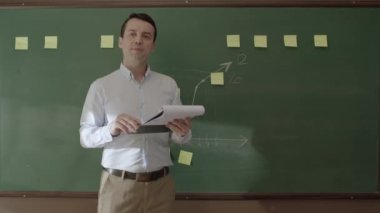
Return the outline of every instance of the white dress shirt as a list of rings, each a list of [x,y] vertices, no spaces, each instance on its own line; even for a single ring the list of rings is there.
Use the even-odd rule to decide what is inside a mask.
[[[122,63],[119,69],[105,76],[94,81],[90,87],[84,104],[80,122],[80,141],[82,146],[86,148],[103,148],[102,162],[102,166],[106,168],[125,170],[132,172],[146,172],[158,170],[165,166],[169,166],[173,164],[170,158],[170,139],[176,143],[182,144],[190,141],[191,137],[191,131],[183,137],[179,137],[174,134],[166,133],[134,134],[127,134],[123,133],[116,137],[112,137],[110,130],[111,125],[118,115],[124,113],[130,115],[144,123],[147,120],[160,111],[162,105],[180,105],[181,103],[178,87],[174,79],[166,75],[152,71],[148,68],[143,81],[137,83],[132,74]]]

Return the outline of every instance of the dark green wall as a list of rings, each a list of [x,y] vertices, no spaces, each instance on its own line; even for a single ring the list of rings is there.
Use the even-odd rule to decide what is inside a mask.
[[[100,150],[86,150],[80,147],[78,129],[82,105],[90,83],[95,79],[118,68],[122,54],[115,44],[115,49],[99,49],[100,34],[113,34],[117,38],[122,21],[132,11],[147,12],[155,18],[158,26],[157,48],[151,59],[151,65],[154,70],[174,76],[181,88],[183,104],[203,104],[206,108],[206,115],[193,121],[193,140],[191,145],[173,146],[173,155],[176,160],[180,149],[195,153],[191,167],[176,164],[172,170],[177,183],[177,192],[226,192],[289,193],[294,192],[309,193],[332,192],[353,193],[378,191],[378,146],[380,9],[356,8],[147,8],[140,9],[131,8],[127,9],[0,9],[0,191],[97,191],[99,176]],[[211,86],[207,78],[210,72],[221,69],[220,63],[233,62],[225,74],[225,86]],[[14,51],[14,40],[15,36],[29,36],[29,51]],[[44,35],[57,35],[59,40],[58,50],[43,50]],[[314,48],[313,43],[313,34],[328,34],[329,48]],[[253,34],[266,34],[268,38],[268,49],[253,48]],[[285,48],[281,37],[286,34],[297,34],[299,48]],[[226,38],[227,34],[239,34],[241,38],[241,48],[226,48]]]

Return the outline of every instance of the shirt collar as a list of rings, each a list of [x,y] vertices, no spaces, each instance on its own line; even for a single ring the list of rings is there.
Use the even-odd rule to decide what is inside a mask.
[[[122,62],[120,65],[120,70],[124,76],[125,75],[128,79],[129,80],[135,79],[134,78],[133,73],[125,66],[124,65]],[[144,76],[145,78],[150,74],[151,70],[149,65],[148,65],[146,73],[145,71],[145,76]]]

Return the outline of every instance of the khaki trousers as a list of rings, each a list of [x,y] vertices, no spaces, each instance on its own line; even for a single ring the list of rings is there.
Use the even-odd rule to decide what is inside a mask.
[[[172,176],[169,174],[155,181],[147,182],[136,182],[135,180],[125,179],[111,175],[107,172],[103,171],[102,174],[99,192],[98,209],[98,213],[170,213],[175,197],[175,185]]]

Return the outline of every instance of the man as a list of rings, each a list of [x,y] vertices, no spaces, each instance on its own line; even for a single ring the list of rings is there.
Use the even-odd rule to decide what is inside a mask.
[[[148,58],[154,49],[157,32],[156,26],[152,18],[145,14],[131,14],[122,25],[119,41],[119,46],[123,54],[123,59],[119,69],[93,82],[90,87],[84,104],[80,124],[80,137],[81,145],[86,148],[103,148],[102,163],[103,168],[99,193],[98,213],[165,213],[170,212],[175,196],[175,190],[172,177],[169,173],[168,166],[172,165],[169,140],[180,144],[189,142],[191,138],[191,119],[176,119],[166,125],[171,130],[168,132],[139,134],[137,131],[141,124],[159,111],[162,105],[181,105],[179,90],[176,83],[171,77],[152,71],[148,64]]]

